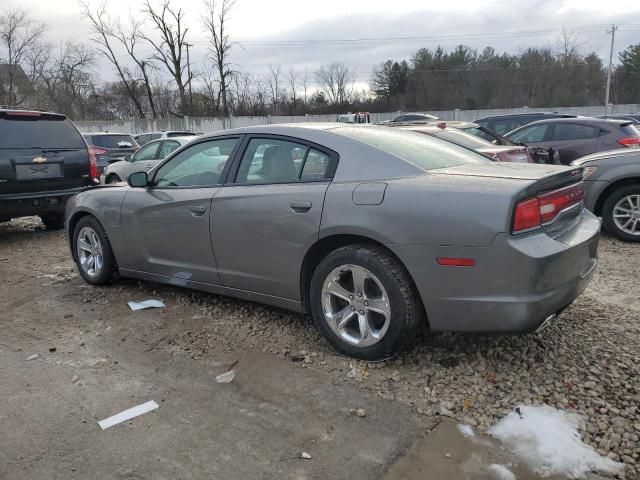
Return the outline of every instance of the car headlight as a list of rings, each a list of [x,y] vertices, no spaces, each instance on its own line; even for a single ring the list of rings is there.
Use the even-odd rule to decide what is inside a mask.
[[[584,180],[590,177],[596,171],[598,167],[596,166],[588,166],[584,168],[583,173],[583,180]]]

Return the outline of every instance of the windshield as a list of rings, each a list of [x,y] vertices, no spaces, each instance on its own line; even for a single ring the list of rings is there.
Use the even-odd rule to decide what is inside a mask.
[[[87,149],[82,137],[69,120],[63,117],[43,117],[30,117],[0,118],[0,148],[45,148],[53,149],[58,148]]]
[[[426,171],[435,169],[451,167],[466,164],[490,162],[487,158],[470,150],[440,139],[410,131],[379,127],[347,127],[333,130],[336,133],[369,145],[410,163]]]

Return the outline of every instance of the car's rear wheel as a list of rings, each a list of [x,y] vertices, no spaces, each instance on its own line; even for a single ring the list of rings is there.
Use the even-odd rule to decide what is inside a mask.
[[[118,273],[116,261],[108,239],[104,230],[98,221],[93,216],[85,216],[79,220],[74,229],[72,246],[75,260],[79,271],[83,278],[89,283],[95,285],[103,285],[111,283],[118,279]]]
[[[122,181],[118,175],[114,174],[111,175],[110,174],[106,181],[107,184],[112,184],[121,183]]]
[[[328,254],[317,266],[311,280],[310,297],[313,318],[321,331],[339,352],[352,357],[368,360],[378,360],[387,358],[400,349],[407,340],[414,336],[421,310],[415,289],[406,270],[391,254],[381,247],[361,244],[342,247]]]
[[[52,230],[56,230],[64,228],[64,213],[60,212],[56,213],[52,213],[46,214],[40,216],[42,222],[46,228]]]
[[[602,218],[606,228],[613,235],[621,240],[631,242],[640,242],[640,185],[627,185],[629,186],[619,188],[610,194],[605,201],[602,208]]]

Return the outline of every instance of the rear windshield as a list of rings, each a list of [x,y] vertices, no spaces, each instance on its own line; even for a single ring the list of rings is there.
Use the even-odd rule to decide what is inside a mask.
[[[99,147],[112,149],[123,148],[137,148],[138,145],[131,135],[89,135],[87,137],[92,145]]]
[[[466,164],[490,162],[490,160],[472,151],[454,144],[428,135],[382,127],[347,127],[332,130],[336,133],[369,145],[410,163],[426,171],[434,169],[445,168]]]
[[[174,137],[185,136],[195,136],[198,134],[191,132],[170,132],[166,134],[168,138]]]
[[[474,149],[492,146],[492,144],[484,140],[473,136],[473,135],[458,131],[452,130],[440,130],[442,131],[424,132],[427,133],[462,146],[467,148]]]
[[[64,149],[86,149],[86,145],[81,135],[69,120],[63,117],[2,117],[0,119],[0,148],[34,148],[53,149],[57,148]]]

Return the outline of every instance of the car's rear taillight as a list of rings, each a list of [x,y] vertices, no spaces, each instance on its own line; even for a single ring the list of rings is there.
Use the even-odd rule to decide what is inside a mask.
[[[584,188],[582,182],[550,192],[543,193],[535,197],[524,200],[517,203],[514,213],[512,228],[513,233],[520,233],[552,222],[564,211],[582,203],[584,199]]]
[[[621,144],[628,147],[636,147],[640,146],[640,137],[630,137],[626,138],[619,139],[616,141]]]
[[[100,174],[98,169],[97,160],[97,156],[107,153],[107,149],[97,148],[89,148],[88,150],[90,166],[90,178],[98,182]]]

